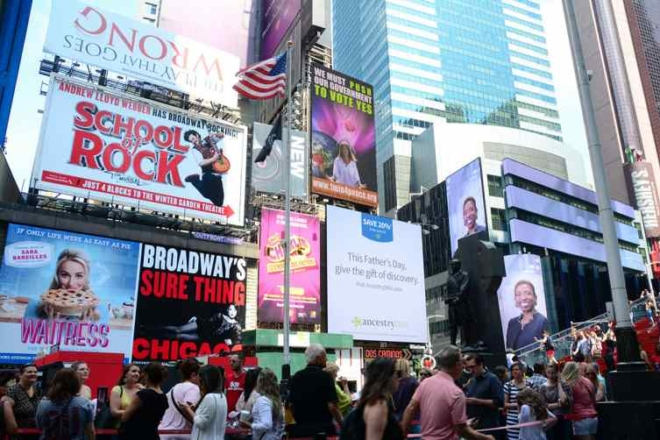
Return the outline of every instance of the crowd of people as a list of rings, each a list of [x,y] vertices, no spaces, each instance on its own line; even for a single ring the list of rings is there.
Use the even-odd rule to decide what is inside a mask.
[[[244,369],[240,355],[232,355],[229,372],[226,378],[223,369],[208,365],[202,366],[192,358],[179,364],[180,381],[166,393],[161,389],[167,370],[156,362],[141,368],[134,364],[126,364],[117,385],[111,390],[108,407],[93,404],[91,391],[86,384],[91,370],[80,361],[55,373],[44,397],[37,386],[38,370],[33,364],[21,367],[17,383],[9,387],[1,402],[4,429],[11,435],[18,428],[40,428],[42,439],[94,439],[97,428],[117,428],[117,439],[240,439],[275,440],[287,433],[293,438],[308,438],[323,434],[349,440],[398,440],[417,433],[425,440],[458,439],[536,440],[541,439],[595,439],[598,424],[596,403],[606,398],[605,383],[599,372],[598,364],[581,360],[564,363],[535,364],[532,369],[514,357],[508,367],[499,367],[490,372],[480,354],[462,354],[459,348],[447,345],[436,357],[437,366],[434,370],[422,369],[415,378],[407,360],[375,359],[363,369],[364,385],[357,393],[351,393],[336,364],[328,362],[326,350],[318,344],[311,344],[305,351],[307,366],[292,377],[285,396],[280,394],[280,384],[274,372],[267,368]]]
[[[274,372],[268,369],[244,370],[240,356],[232,354],[231,371],[226,382],[223,369],[210,365],[202,366],[194,359],[183,360],[179,366],[181,381],[164,394],[161,387],[166,378],[167,369],[159,363],[151,363],[142,368],[134,364],[125,365],[116,386],[112,388],[107,405],[92,399],[92,391],[86,383],[90,374],[89,366],[83,362],[74,362],[71,367],[58,370],[48,385],[47,391],[42,396],[42,388],[38,384],[38,370],[34,364],[22,365],[16,383],[6,388],[5,393],[0,399],[0,439],[5,432],[12,439],[76,440],[94,440],[98,429],[114,429],[116,439],[190,439],[203,440],[224,439],[228,427],[233,426],[238,439],[247,431],[260,440],[281,439],[284,431],[284,407],[280,395],[279,382]],[[41,434],[18,434],[19,429],[39,428]],[[169,432],[161,436],[159,432]]]

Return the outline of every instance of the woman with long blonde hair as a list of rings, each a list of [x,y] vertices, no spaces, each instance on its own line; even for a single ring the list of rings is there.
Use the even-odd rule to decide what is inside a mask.
[[[579,365],[575,362],[568,362],[564,367],[561,376],[562,380],[569,386],[572,392],[573,402],[571,411],[566,417],[567,420],[571,420],[573,424],[573,432],[575,440],[595,440],[598,426],[598,420],[596,408],[596,389],[592,382],[581,374]]]
[[[257,399],[252,410],[252,422],[240,421],[243,425],[249,427],[252,431],[253,438],[263,440],[281,440],[284,430],[284,415],[283,407],[279,391],[278,379],[272,370],[266,368],[261,371],[258,378],[256,390],[260,395]]]

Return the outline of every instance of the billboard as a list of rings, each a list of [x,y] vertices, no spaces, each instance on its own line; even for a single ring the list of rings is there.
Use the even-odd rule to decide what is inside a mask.
[[[502,329],[506,348],[516,350],[535,343],[537,339],[541,339],[544,330],[548,330],[547,312],[541,262],[540,256],[531,254],[505,255],[504,260],[507,275],[502,281],[497,293],[499,304]]]
[[[644,227],[644,231],[647,238],[655,238],[660,237],[660,206],[657,187],[652,166],[649,162],[641,161],[625,164],[624,167],[626,174],[629,193],[636,204],[642,216],[642,222]]]
[[[284,167],[282,147],[282,141],[276,140],[270,154],[263,163],[252,163],[252,187],[257,191],[278,194],[284,193]],[[308,159],[307,138],[306,133],[298,130],[291,130],[291,153],[290,157],[291,183],[291,197],[305,198],[307,194]],[[253,140],[253,157],[257,157],[264,145],[272,127],[266,124],[254,123]]]
[[[261,47],[261,59],[263,60],[272,57],[291,26],[301,7],[301,0],[262,0]]]
[[[320,282],[320,222],[317,216],[295,213],[291,213],[291,230],[290,249],[291,261],[290,294],[290,323],[319,324],[321,307]],[[283,322],[283,282],[285,250],[282,243],[284,236],[284,212],[279,210],[262,209],[260,244],[258,305],[258,321],[279,323]]]
[[[244,258],[200,252],[169,247],[144,244],[142,248],[137,296],[137,308],[133,346],[133,359],[137,361],[169,361],[212,354],[226,353],[233,350],[240,350],[245,319],[247,262]]]
[[[327,282],[328,332],[352,334],[355,340],[418,343],[427,341],[427,323],[421,230],[420,226],[349,210],[328,206],[327,215]]]
[[[55,346],[60,350],[123,353],[130,358],[138,261],[141,246],[137,243],[17,224],[9,224],[0,275],[0,332],[2,336],[2,355],[0,359],[3,363],[23,363]]]
[[[312,79],[311,117],[312,137],[312,189],[314,193],[371,207],[377,207],[378,203],[377,191],[375,126],[372,86],[340,73],[314,64]]]
[[[53,5],[43,51],[150,82],[157,85],[187,93],[232,107],[237,107],[237,94],[232,88],[236,81],[235,76],[239,69],[239,57],[124,16],[106,11],[83,1],[69,0],[58,0]]]
[[[487,221],[480,159],[476,159],[446,178],[446,184],[449,224],[451,255],[454,255],[458,247],[458,240],[463,237],[481,232],[487,240]]]
[[[229,224],[242,226],[244,222],[246,133],[245,128],[115,93],[105,89],[53,77],[41,133],[39,150],[33,172],[36,188],[116,203],[218,221],[225,217]]]

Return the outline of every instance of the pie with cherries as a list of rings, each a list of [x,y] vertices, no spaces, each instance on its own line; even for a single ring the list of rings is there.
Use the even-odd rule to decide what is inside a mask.
[[[40,297],[44,307],[50,307],[54,313],[63,316],[81,316],[85,313],[95,308],[99,305],[99,300],[92,290],[88,290],[70,291],[65,289],[50,289]]]

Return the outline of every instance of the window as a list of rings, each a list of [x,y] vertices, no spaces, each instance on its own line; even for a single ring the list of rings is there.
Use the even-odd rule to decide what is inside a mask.
[[[499,197],[504,197],[504,193],[502,185],[502,178],[499,176],[489,175],[487,176],[488,184],[488,192],[490,196]]]
[[[508,231],[508,226],[507,222],[506,213],[504,209],[491,208],[492,226],[494,230],[504,231]]]
[[[396,181],[395,164],[395,157],[391,156],[383,165],[384,171],[383,178],[384,176],[385,196],[385,212],[397,207]]]

